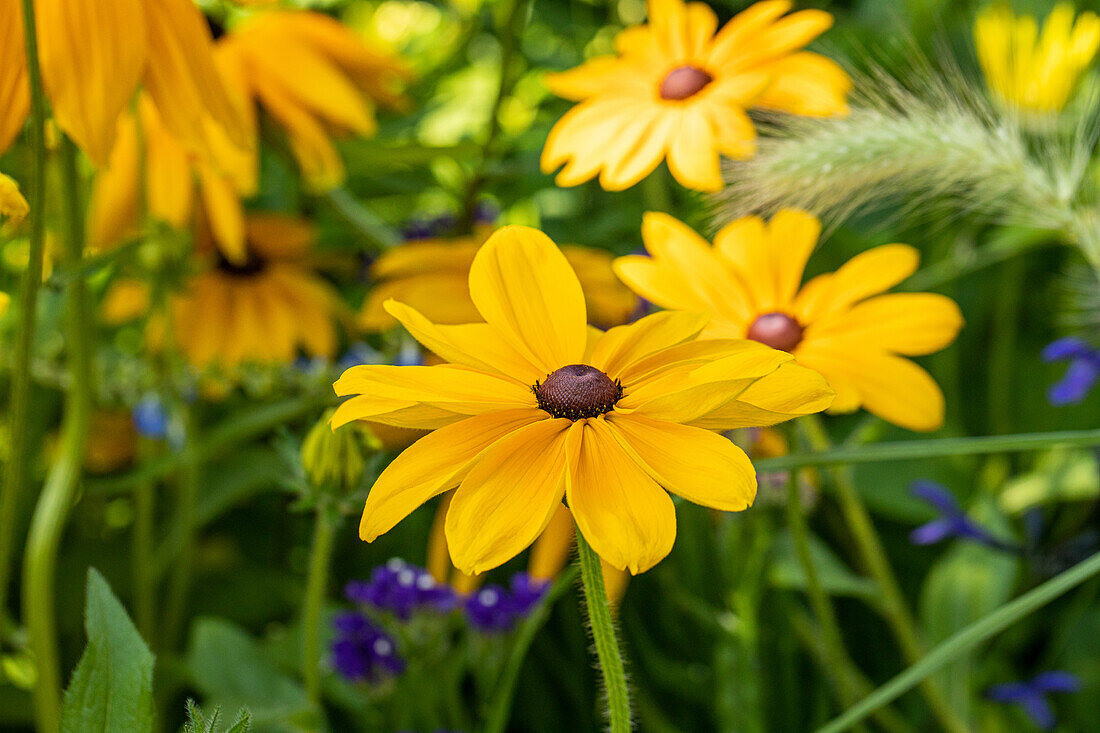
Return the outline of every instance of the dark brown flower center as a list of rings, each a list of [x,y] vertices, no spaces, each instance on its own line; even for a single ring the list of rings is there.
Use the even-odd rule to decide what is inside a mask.
[[[238,263],[228,260],[224,255],[219,252],[217,264],[217,268],[224,273],[235,276],[242,277],[250,277],[259,274],[265,270],[266,266],[265,260],[248,249],[246,259],[242,262]]]
[[[761,343],[775,349],[790,352],[801,342],[803,334],[803,328],[795,319],[783,313],[777,312],[771,312],[759,316],[751,325],[747,334],[747,338]]]
[[[587,365],[576,364],[563,367],[548,375],[544,381],[535,383],[533,389],[540,408],[557,418],[566,418],[573,420],[596,417],[610,411],[623,394],[622,387],[618,380],[612,380],[603,371]]]
[[[674,69],[668,73],[662,81],[659,90],[660,96],[666,100],[684,100],[696,94],[713,81],[713,77],[705,71],[695,66],[685,65]]]

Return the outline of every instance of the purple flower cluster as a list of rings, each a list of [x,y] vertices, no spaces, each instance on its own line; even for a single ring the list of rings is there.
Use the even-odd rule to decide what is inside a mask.
[[[1057,722],[1051,705],[1047,698],[1049,693],[1076,693],[1081,687],[1081,681],[1076,675],[1062,671],[1049,671],[1040,674],[1027,681],[998,684],[991,687],[986,691],[986,697],[996,702],[1018,705],[1038,727],[1044,730],[1053,730]]]
[[[335,637],[331,647],[333,667],[347,680],[374,682],[383,677],[401,674],[405,668],[405,661],[398,655],[395,640],[359,612],[345,612],[337,615],[334,620]]]
[[[454,235],[459,224],[458,218],[453,215],[447,214],[430,218],[415,218],[408,221],[403,229],[403,235],[406,241],[413,241]],[[487,202],[481,202],[476,205],[473,217],[475,223],[482,224],[493,224],[499,216],[499,211],[495,205]]]
[[[511,580],[510,589],[496,584],[487,585],[468,596],[465,602],[465,609],[468,620],[477,629],[487,632],[499,632],[511,630],[519,620],[530,612],[541,600],[549,584],[545,581],[535,579],[525,573],[517,573]]]
[[[351,581],[345,588],[345,596],[353,602],[391,612],[402,620],[408,619],[414,611],[425,609],[446,613],[455,608],[458,603],[457,595],[451,586],[437,582],[428,571],[398,558],[391,558],[386,564],[375,568],[369,581]]]
[[[1100,378],[1100,349],[1095,348],[1079,338],[1067,337],[1052,342],[1042,351],[1042,357],[1046,362],[1061,361],[1069,361],[1069,365],[1062,380],[1051,386],[1048,392],[1048,398],[1052,405],[1059,406],[1079,403],[1085,399],[1090,391]]]

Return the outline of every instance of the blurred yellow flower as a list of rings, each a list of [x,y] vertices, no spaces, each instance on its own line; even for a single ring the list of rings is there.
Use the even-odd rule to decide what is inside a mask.
[[[17,182],[5,174],[0,173],[0,217],[6,218],[10,222],[17,225],[26,217],[30,210],[27,202],[20,192]]]
[[[1058,113],[1067,104],[1084,72],[1093,61],[1100,47],[1100,18],[1092,12],[1081,13],[1074,22],[1074,8],[1071,3],[1064,2],[1054,5],[1039,32],[1035,17],[1029,15],[1015,16],[1009,6],[1003,3],[987,7],[976,18],[974,34],[978,58],[990,89],[1002,102],[1025,112],[1044,114]]]
[[[140,234],[139,205],[143,193],[150,218],[182,229],[192,223],[196,203],[200,201],[210,224],[215,244],[228,259],[241,264],[246,258],[244,215],[240,199],[256,193],[258,172],[254,146],[244,149],[235,147],[223,140],[216,160],[189,151],[164,123],[149,97],[143,94],[138,100],[138,117],[128,110],[120,116],[116,141],[107,164],[95,178],[89,204],[89,242],[94,249],[107,249]],[[242,95],[236,98],[244,108],[250,104]],[[255,132],[253,128],[248,137],[254,141]],[[145,192],[138,190],[143,179]],[[247,126],[254,128],[254,118]]]
[[[804,267],[818,240],[821,225],[810,213],[782,209],[768,223],[758,217],[746,217],[730,223],[717,234],[713,247],[687,226],[666,214],[648,213],[643,220],[642,236],[650,257],[634,255],[617,259],[614,270],[635,292],[662,307],[707,313],[713,316],[703,335],[716,338],[749,338],[793,354],[798,362],[821,373],[836,392],[833,411],[852,411],[861,406],[885,420],[912,430],[936,430],[943,422],[945,398],[929,374],[904,356],[926,355],[950,345],[964,322],[956,304],[945,296],[929,293],[880,294],[915,272],[920,257],[916,249],[902,244],[883,245],[859,254],[835,272],[816,277],[800,288]]]
[[[231,102],[213,62],[211,33],[200,10],[189,0],[39,0],[35,4],[42,78],[56,122],[97,165],[105,165],[113,147],[119,115],[131,101],[139,85],[145,89],[171,132],[191,150],[209,149],[208,126],[212,120],[237,146],[248,144],[239,109]],[[29,107],[20,0],[0,0],[0,102],[0,152],[7,148],[25,121]]]
[[[648,0],[649,24],[625,29],[615,39],[617,55],[597,57],[572,70],[546,76],[547,85],[559,96],[581,102],[557,122],[547,138],[540,165],[547,174],[565,164],[555,181],[561,186],[575,186],[598,175],[602,188],[622,191],[643,179],[665,158],[674,177],[689,188],[711,192],[720,188],[719,155],[745,159],[754,152],[755,129],[745,110],[755,106],[805,115],[833,115],[847,112],[845,97],[852,84],[846,73],[831,59],[800,50],[832,25],[832,16],[823,11],[805,10],[781,18],[791,6],[785,0],[760,2],[736,16],[716,34],[717,19],[712,9],[701,3],[684,4],[683,0]]]
[[[408,102],[399,91],[401,84],[413,76],[405,61],[371,49],[337,20],[322,14],[304,11],[279,10],[255,14],[219,40],[219,44],[243,73],[248,92],[283,129],[309,189],[320,192],[340,185],[347,174],[331,137],[348,133],[367,136],[375,132],[374,103],[401,108]]]
[[[746,509],[756,489],[754,469],[742,451],[712,431],[754,424],[781,408],[800,415],[826,408],[834,395],[818,374],[793,364],[790,355],[749,341],[695,340],[707,319],[693,314],[659,313],[604,333],[586,324],[586,305],[579,281],[557,246],[538,230],[512,226],[498,230],[480,249],[469,271],[469,293],[484,323],[438,326],[407,305],[390,300],[385,307],[422,345],[449,363],[432,366],[365,365],[349,368],[334,386],[338,395],[351,397],[336,409],[334,428],[357,419],[434,430],[398,456],[379,477],[368,495],[360,526],[361,539],[373,541],[430,498],[457,486],[444,527],[453,564],[463,572],[474,575],[504,563],[532,543],[545,529],[564,496],[582,533],[599,555],[615,567],[641,573],[668,555],[675,537],[675,512],[665,488],[694,502],[729,511]],[[756,403],[741,400],[741,393],[756,386]]]
[[[384,308],[385,302],[392,298],[413,307],[434,323],[449,324],[469,323],[480,318],[469,294],[467,275],[478,249],[495,229],[490,226],[479,226],[473,235],[449,238],[437,237],[413,240],[382,254],[371,266],[370,275],[375,282],[364,303],[359,319],[361,327],[369,331],[381,331],[394,327],[398,322]],[[560,248],[579,279],[587,301],[591,323],[604,327],[623,324],[636,309],[637,298],[615,278],[611,265],[613,256],[605,251],[585,247],[565,245]]]

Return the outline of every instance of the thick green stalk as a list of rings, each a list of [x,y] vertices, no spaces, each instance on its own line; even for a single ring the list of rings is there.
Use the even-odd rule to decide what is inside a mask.
[[[924,650],[917,628],[872,521],[855,488],[850,468],[845,467],[834,471],[833,487],[843,515],[865,568],[878,588],[880,610],[891,629],[905,659],[911,664],[920,658]],[[945,730],[956,732],[968,731],[968,726],[949,706],[941,688],[932,679],[922,682],[922,691],[934,715]],[[811,446],[818,451],[828,450],[831,444],[818,416],[810,415],[801,421]]]
[[[46,152],[44,137],[46,118],[46,100],[38,61],[36,27],[33,0],[22,0],[25,45],[31,102],[29,141],[32,157],[28,194],[30,209],[30,231],[27,267],[21,278],[19,297],[19,320],[12,357],[8,429],[9,452],[3,483],[0,487],[0,622],[8,613],[8,593],[14,559],[17,524],[26,483],[29,461],[26,430],[32,388],[31,363],[36,324],[38,290],[41,284],[45,238]]]
[[[611,733],[628,733],[631,729],[631,712],[628,687],[624,666],[615,631],[611,611],[604,584],[600,558],[587,542],[578,526],[576,533],[576,538],[587,610],[607,697],[609,723]]]
[[[821,632],[822,648],[826,661],[824,668],[835,686],[843,707],[851,706],[858,697],[858,691],[844,671],[856,666],[846,653],[840,629],[832,603],[821,584],[810,549],[808,526],[801,500],[796,471],[791,471],[787,483],[787,519],[796,554],[806,580],[806,592]]]
[[[573,565],[558,576],[538,606],[523,622],[518,631],[498,682],[496,691],[491,702],[483,733],[504,733],[507,727],[512,707],[515,687],[526,655],[538,632],[546,622],[557,599],[574,583],[579,570],[578,565]]]
[[[194,448],[197,441],[197,421],[189,408],[184,408],[186,445],[183,451],[183,462],[178,490],[176,495],[175,518],[182,529],[183,539],[169,583],[166,605],[164,627],[164,649],[170,649],[182,641],[187,612],[188,599],[193,577],[197,525],[196,516],[196,505],[198,500],[200,461]]]
[[[23,614],[29,641],[35,656],[37,676],[33,697],[35,717],[39,733],[57,733],[60,723],[61,685],[54,612],[55,567],[60,542],[79,484],[92,403],[92,353],[90,311],[85,280],[75,277],[66,285],[67,313],[67,345],[70,382],[66,398],[62,443],[58,456],[51,468],[35,509],[28,537],[24,566],[23,595]],[[83,217],[76,160],[77,153],[74,144],[66,138],[61,147],[69,234],[65,239],[64,260],[67,266],[79,266],[84,246]]]
[[[1025,617],[1089,579],[1100,573],[1100,552],[1096,554],[983,617],[947,639],[852,708],[823,727],[816,733],[840,733],[899,697],[952,661],[969,653],[976,647]]]
[[[920,459],[948,456],[977,455],[1046,449],[1057,446],[1072,447],[1100,447],[1100,429],[1086,430],[1015,434],[1010,435],[899,441],[870,445],[832,448],[825,444],[815,445],[813,453],[794,453],[783,456],[756,460],[754,464],[758,471],[775,471],[806,467]]]
[[[303,603],[301,626],[301,672],[308,697],[311,702],[319,704],[321,699],[320,652],[321,618],[327,585],[337,521],[330,513],[329,509],[323,502],[315,508],[315,520],[305,596]]]

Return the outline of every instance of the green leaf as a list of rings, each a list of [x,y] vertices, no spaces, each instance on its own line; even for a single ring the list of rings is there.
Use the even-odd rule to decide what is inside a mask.
[[[154,658],[119,601],[113,595],[108,584],[95,569],[88,570],[85,624],[88,642],[65,693],[62,714],[62,732],[67,733],[136,733],[153,730],[154,723],[153,678]]]
[[[828,546],[811,533],[809,540],[810,552],[823,589],[830,595],[866,597],[874,596],[875,591],[874,583],[858,575],[848,568],[832,551]],[[797,558],[791,535],[785,531],[776,536],[772,546],[772,560],[770,572],[770,581],[774,586],[787,589],[804,590],[806,586],[806,579],[802,567]]]

